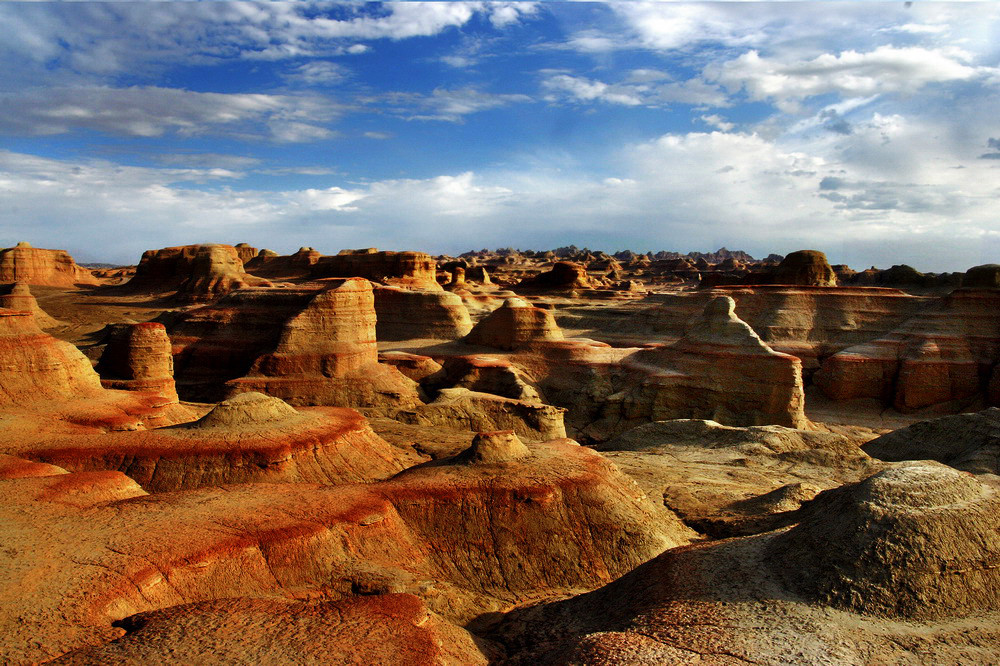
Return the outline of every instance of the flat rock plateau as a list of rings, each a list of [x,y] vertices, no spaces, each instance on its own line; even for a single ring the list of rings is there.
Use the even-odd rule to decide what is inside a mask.
[[[907,266],[854,271],[811,249],[757,261],[744,252],[674,253],[484,250],[455,257],[360,248],[327,255],[307,246],[288,256],[247,245],[194,245],[148,250],[134,265],[87,270],[67,252],[21,244],[0,251],[0,664],[123,664],[973,664],[1000,664],[1000,265],[974,266],[963,274],[921,274]]]

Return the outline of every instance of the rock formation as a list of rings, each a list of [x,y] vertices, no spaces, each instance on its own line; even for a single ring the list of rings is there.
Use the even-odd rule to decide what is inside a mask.
[[[0,554],[0,650],[14,663],[42,661],[89,647],[78,659],[149,657],[173,644],[176,655],[205,647],[198,617],[210,626],[257,626],[247,616],[299,619],[302,632],[316,626],[316,639],[338,632],[336,609],[293,606],[291,616],[245,597],[274,605],[320,596],[340,604],[341,620],[356,619],[353,653],[385,654],[380,632],[370,638],[356,631],[370,622],[350,608],[357,594],[404,593],[418,596],[426,606],[405,601],[425,619],[416,624],[440,635],[444,654],[464,654],[458,628],[443,630],[431,612],[456,623],[530,599],[540,591],[557,593],[606,583],[669,547],[689,542],[692,532],[650,502],[632,482],[594,452],[566,441],[529,447],[530,455],[489,463],[453,458],[411,469],[387,481],[366,485],[252,484],[200,489],[149,497],[118,472],[85,472],[16,478],[0,481],[0,526],[6,546]],[[404,601],[390,597],[373,600],[383,626],[412,635],[412,613],[391,613],[392,604]],[[248,628],[248,635],[218,636],[221,655],[243,642],[249,654],[266,647]],[[274,650],[294,645],[298,634],[283,623]],[[122,641],[122,632],[111,623],[123,623],[132,629]],[[142,640],[145,623],[156,640]]]
[[[48,429],[35,436],[21,436],[17,442],[0,442],[0,448],[20,457],[48,462],[74,472],[115,471],[126,474],[148,492],[165,492],[231,483],[263,482],[272,483],[351,483],[384,479],[425,459],[408,451],[392,446],[377,436],[359,413],[345,408],[305,408],[297,410],[279,399],[256,393],[245,393],[220,403],[200,419],[170,427],[109,433],[85,429],[62,430]]]
[[[566,291],[580,289],[591,289],[597,286],[587,274],[585,267],[575,263],[559,261],[555,263],[549,271],[541,273],[534,277],[523,280],[514,288],[519,291]]]
[[[387,409],[412,406],[418,402],[415,384],[392,367],[378,363],[374,298],[371,284],[363,279],[331,280],[296,289],[237,291],[209,306],[190,313],[172,328],[179,392],[216,400],[234,392],[259,391],[281,398],[294,405],[332,405]]]
[[[344,278],[353,277],[360,277],[376,282],[384,282],[399,285],[441,289],[436,280],[436,264],[430,255],[420,252],[395,252],[367,250],[343,250],[337,255],[321,257],[314,266],[311,274],[313,278],[336,277]]]
[[[1000,360],[1000,336],[997,332],[1000,324],[1000,293],[993,290],[963,288],[955,291],[937,303],[912,317],[899,327],[886,335],[843,350],[827,358],[813,380],[833,400],[873,398],[904,412],[916,411],[937,404],[970,399],[983,394],[993,368]]]
[[[269,286],[268,281],[246,274],[238,250],[230,245],[212,245],[179,246],[147,251],[143,254],[134,276],[125,286],[128,291],[136,293],[161,293],[176,289],[175,298],[185,302],[201,302],[213,300],[237,289],[248,286]]]
[[[177,402],[178,398],[173,375],[173,361],[171,343],[163,324],[148,322],[148,323],[115,325],[111,327],[107,344],[96,366],[103,386],[107,388],[150,392],[161,396],[170,401]]]
[[[79,284],[88,285],[96,285],[98,281],[89,270],[77,265],[73,259],[66,251],[34,248],[28,242],[21,242],[12,248],[0,249],[0,283],[13,283],[20,282],[26,284],[59,287],[72,287]]]
[[[379,340],[408,340],[425,339],[456,340],[468,334],[472,327],[468,309],[458,295],[444,291],[379,286],[374,291],[377,318],[377,336]]]
[[[502,305],[478,323],[465,338],[465,342],[502,349],[513,350],[535,342],[561,340],[564,336],[549,311],[532,306],[521,298],[508,298]]]
[[[770,279],[773,284],[831,287],[837,286],[837,278],[824,253],[813,250],[800,250],[787,255],[772,272]]]
[[[311,273],[314,265],[318,262],[322,254],[311,247],[301,247],[296,253],[286,256],[279,255],[269,250],[261,250],[258,255],[245,264],[245,269],[250,273],[256,276],[276,280],[299,279],[308,277]]]
[[[707,304],[701,317],[694,321],[683,338],[673,345],[638,352],[626,362],[637,371],[646,373],[642,383],[625,407],[626,415],[648,414],[650,421],[677,418],[706,418],[730,425],[778,425],[801,427],[806,423],[804,412],[804,393],[800,359],[774,351],[743,321],[736,316],[734,299],[721,295]]]
[[[987,289],[996,289],[1000,288],[1000,265],[994,264],[987,264],[970,268],[963,277],[961,286],[966,288]]]
[[[59,321],[44,312],[38,304],[27,283],[19,282],[9,285],[0,285],[0,308],[31,312],[39,328],[51,328],[61,325]]]
[[[234,247],[236,250],[241,263],[245,266],[246,263],[258,255],[258,250],[246,243],[237,243]]]
[[[864,448],[867,453],[878,459],[895,462],[909,460],[934,460],[967,472],[978,474],[1000,474],[1000,408],[990,408],[977,413],[953,415],[916,423],[886,434],[867,443]]]

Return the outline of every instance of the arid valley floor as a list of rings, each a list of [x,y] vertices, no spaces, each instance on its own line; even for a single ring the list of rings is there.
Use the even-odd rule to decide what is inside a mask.
[[[486,250],[455,257],[364,249],[325,255],[309,247],[287,256],[237,243],[148,250],[134,267],[83,267],[66,252],[23,244],[0,250],[0,662],[78,664],[971,664],[1000,663],[1000,301],[1000,265],[975,266],[964,273],[924,275],[906,266],[855,271],[811,250],[760,259],[723,249],[709,254]]]

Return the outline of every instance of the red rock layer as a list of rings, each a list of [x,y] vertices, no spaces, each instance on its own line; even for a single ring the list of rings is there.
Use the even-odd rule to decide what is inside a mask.
[[[446,291],[413,290],[396,287],[377,287],[374,292],[377,317],[377,334],[379,340],[408,340],[427,339],[456,340],[468,334],[472,327],[468,309],[460,296]]]
[[[540,291],[550,291],[584,289],[592,289],[598,285],[588,276],[585,267],[576,263],[559,261],[555,263],[551,270],[530,278],[523,280],[514,287],[517,290]]]
[[[173,427],[107,433],[92,429],[55,430],[51,428],[37,434],[26,433],[13,441],[0,440],[1,449],[21,457],[56,465],[71,471],[117,471],[128,475],[149,492],[164,492],[223,484],[252,482],[285,483],[309,482],[329,484],[372,481],[386,478],[423,459],[391,446],[373,432],[364,418],[354,410],[339,408],[311,408],[298,411],[276,398],[248,392],[220,404],[200,420]]]
[[[416,468],[387,481],[365,485],[321,487],[309,484],[251,484],[142,497],[138,489],[125,492],[122,475],[108,472],[0,480],[0,527],[5,545],[0,558],[0,651],[13,663],[37,662],[121,636],[110,623],[136,614],[183,604],[231,598],[323,597],[333,600],[356,593],[411,592],[452,621],[463,621],[545,593],[599,585],[621,575],[665,549],[689,541],[692,533],[646,498],[636,485],[598,454],[565,441],[529,447],[529,455],[510,459],[495,455],[488,460],[451,459]],[[92,501],[66,504],[87,484]]]
[[[987,393],[990,377],[1000,358],[1000,290],[958,289],[933,307],[921,312],[887,335],[863,344],[850,347],[826,359],[813,381],[832,399],[875,398],[904,412],[918,410],[932,405],[970,398]]]
[[[96,285],[98,281],[89,270],[77,265],[73,259],[66,251],[34,248],[26,242],[22,242],[13,248],[0,249],[0,283],[9,283],[22,282],[26,284],[62,287],[71,287],[77,284]]]
[[[96,368],[102,378],[102,384],[107,388],[155,393],[175,403],[178,399],[173,374],[172,346],[163,324],[150,322],[135,324],[113,325],[109,340],[99,360]]]

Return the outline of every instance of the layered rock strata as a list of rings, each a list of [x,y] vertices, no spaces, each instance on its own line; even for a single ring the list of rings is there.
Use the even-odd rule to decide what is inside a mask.
[[[408,286],[417,286],[429,289],[441,289],[436,280],[436,263],[430,255],[420,252],[396,252],[367,250],[343,250],[337,255],[321,257],[312,268],[311,276],[317,278],[336,277],[340,278],[359,277],[376,282],[383,282]]]
[[[520,298],[507,298],[503,304],[478,323],[464,339],[467,343],[509,350],[513,350],[532,343],[562,340],[564,336],[556,323],[551,312],[544,309],[531,306],[528,302]]]
[[[237,289],[249,286],[269,286],[268,281],[246,274],[238,250],[232,246],[212,244],[171,247],[144,252],[133,278],[124,286],[128,291],[139,293],[162,293],[173,290],[177,299],[186,302],[201,302],[213,300]]]
[[[57,327],[62,323],[44,312],[31,292],[29,285],[24,282],[19,282],[9,285],[0,285],[0,308],[12,310],[26,311],[31,313],[39,327],[44,329]]]
[[[171,341],[163,324],[151,322],[147,323],[112,325],[108,341],[98,362],[96,368],[101,377],[101,383],[105,388],[151,392],[174,402],[178,401],[173,374],[173,361]]]
[[[58,287],[72,287],[76,285],[95,285],[99,282],[89,270],[77,265],[71,256],[65,250],[57,250],[34,248],[27,242],[21,242],[12,248],[0,249],[0,283],[14,283],[19,282],[31,285],[38,285]]]
[[[377,318],[377,339],[390,341],[423,339],[456,340],[468,334],[473,327],[467,307],[458,295],[444,291],[379,286],[375,288],[374,295]]]

